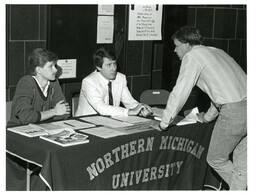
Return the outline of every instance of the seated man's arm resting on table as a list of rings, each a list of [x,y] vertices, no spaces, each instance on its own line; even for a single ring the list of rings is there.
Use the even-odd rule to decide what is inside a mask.
[[[128,115],[137,115],[140,114],[145,117],[152,114],[153,112],[151,108],[151,107],[146,104],[141,103],[139,104],[132,96],[127,86],[127,81],[125,77],[125,82],[122,93],[121,97],[121,101],[127,109],[128,108],[129,108]],[[143,106],[142,109],[140,109],[141,105]],[[137,111],[138,107],[140,111],[139,112]],[[134,111],[134,114],[133,113]]]
[[[55,83],[54,81],[55,86],[54,87],[54,92],[52,98],[52,108],[54,109],[55,113],[52,117],[53,117],[53,120],[67,119],[70,115],[70,107],[68,103],[67,103],[58,80],[57,79]],[[45,112],[44,114],[46,114]],[[51,118],[50,116],[49,118]]]
[[[68,118],[70,110],[68,103],[64,103],[66,102],[63,100],[60,101],[56,104],[54,108],[49,110],[43,111],[40,112],[41,116],[40,122],[41,121],[43,121],[49,119],[53,117],[57,120],[56,118],[61,119],[63,118],[64,119]],[[64,115],[66,116],[63,116]]]

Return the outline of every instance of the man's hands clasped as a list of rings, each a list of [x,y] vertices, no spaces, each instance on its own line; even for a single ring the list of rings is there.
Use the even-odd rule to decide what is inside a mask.
[[[54,108],[55,114],[57,116],[59,115],[70,114],[70,107],[68,103],[64,103],[64,100],[60,101],[56,104]]]
[[[129,108],[128,115],[137,115],[139,114],[143,116],[144,117],[146,117],[152,114],[153,113],[151,107],[145,104],[141,103],[139,104],[135,107],[136,108],[130,109]]]

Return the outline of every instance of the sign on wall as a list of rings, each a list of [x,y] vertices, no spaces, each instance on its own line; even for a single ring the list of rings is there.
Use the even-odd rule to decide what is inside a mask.
[[[98,16],[97,29],[97,44],[112,43],[113,43],[113,39],[114,23],[114,17],[112,16]]]
[[[111,44],[113,43],[114,29],[114,5],[98,5],[98,9],[97,26],[97,44]]]
[[[161,34],[162,20],[162,5],[138,5],[132,4],[134,5],[129,5],[129,25],[128,36],[128,40],[161,40],[162,38]]]
[[[62,79],[72,78],[76,78],[76,70],[77,60],[75,59],[59,59],[57,63],[61,68],[61,74],[59,78]]]

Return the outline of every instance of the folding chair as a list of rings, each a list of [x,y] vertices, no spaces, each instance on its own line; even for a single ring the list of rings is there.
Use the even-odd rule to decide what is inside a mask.
[[[10,102],[6,102],[6,125],[9,120],[10,120],[11,114],[12,101],[8,101]]]
[[[79,97],[80,93],[74,93],[71,99],[71,109],[72,117],[76,116],[75,115],[75,113],[78,107]]]
[[[166,105],[167,103],[168,98],[170,93],[169,92],[169,91],[162,89],[149,89],[151,90],[146,90],[141,93],[140,100],[141,103],[144,103],[152,106],[153,105],[157,106],[158,105]]]

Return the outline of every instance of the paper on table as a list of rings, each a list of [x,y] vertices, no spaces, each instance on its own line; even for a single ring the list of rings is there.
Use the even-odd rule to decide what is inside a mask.
[[[197,117],[197,113],[198,115],[199,113],[198,107],[197,107],[193,108],[194,109],[184,111],[184,116],[189,119],[193,119],[194,120],[202,123],[202,121]]]
[[[47,134],[48,133],[44,130],[40,128],[36,127],[32,127],[29,125],[24,125],[26,126],[21,126],[9,128],[7,128],[7,130],[23,135],[29,137],[35,137]]]
[[[87,143],[89,142],[88,135],[86,135],[79,133],[75,133],[77,132],[70,130],[72,129],[66,129],[56,134],[50,135],[46,135],[40,136],[40,138],[53,143],[64,147],[69,146],[70,146]]]
[[[107,126],[114,128],[129,126],[131,126],[134,124],[129,123],[116,120],[113,119],[108,117],[100,116],[94,116],[88,117],[89,116],[80,118],[80,120],[86,121],[92,123],[96,125],[100,125]]]
[[[125,122],[132,123],[132,124],[136,123],[145,122],[151,121],[151,119],[149,119],[137,116],[114,116],[111,118]]]
[[[154,116],[161,118],[163,117],[163,113],[164,109],[155,107],[152,108],[153,113],[153,117]]]
[[[43,129],[47,131],[54,131],[59,129],[63,129],[63,127],[56,124],[51,123],[47,123],[37,124],[32,123],[30,124],[29,125],[29,126],[37,128],[39,128]]]
[[[35,124],[32,123],[28,125],[31,127],[38,128],[43,130],[47,133],[45,134],[55,134],[60,132],[66,129],[71,129],[69,130],[75,131],[70,127],[63,127],[59,125],[51,123],[49,123]]]
[[[96,126],[93,124],[80,121],[76,120],[65,120],[63,121],[52,122],[54,123],[52,124],[56,124],[63,127],[67,127],[71,128],[70,127],[74,129],[74,130],[81,129],[82,129],[94,127]]]
[[[102,127],[98,127],[82,130],[78,130],[81,132],[97,136],[99,137],[106,138],[114,137],[122,135],[126,135],[126,133],[122,132],[116,131],[107,127],[103,127],[101,126]]]
[[[189,124],[192,124],[197,122],[197,121],[202,123],[197,116],[197,113],[199,113],[198,108],[197,107],[193,108],[194,109],[184,111],[185,118],[178,116],[176,116],[174,120],[173,119],[172,123],[177,125],[178,126]],[[162,115],[161,117],[157,115],[157,116],[154,117],[155,120],[159,120],[160,122],[162,119]],[[156,110],[159,111],[161,110]]]
[[[189,124],[193,124],[197,122],[198,121],[196,121],[193,119],[185,118],[183,119],[176,124],[178,126],[180,126]]]

